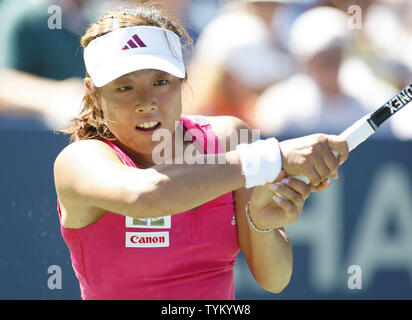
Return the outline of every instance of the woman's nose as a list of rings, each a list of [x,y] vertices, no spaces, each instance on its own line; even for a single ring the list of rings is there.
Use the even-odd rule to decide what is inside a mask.
[[[146,113],[151,112],[157,109],[157,107],[155,103],[153,102],[149,103],[141,103],[136,106],[136,112],[141,113],[145,112]]]
[[[141,113],[146,113],[151,112],[157,109],[157,99],[156,97],[151,90],[151,88],[141,88],[138,93],[139,94],[135,97],[137,98],[136,105],[136,112]]]

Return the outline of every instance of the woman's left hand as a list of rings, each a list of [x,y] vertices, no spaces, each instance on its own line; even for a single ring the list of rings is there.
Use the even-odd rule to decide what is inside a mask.
[[[305,201],[309,196],[312,191],[320,191],[328,187],[329,183],[328,179],[324,180],[320,185],[315,188],[303,182],[292,177],[286,177],[286,173],[282,172],[274,183],[269,183],[263,186],[255,187],[252,194],[249,207],[249,215],[256,226],[261,229],[280,228],[295,223],[303,209]]]

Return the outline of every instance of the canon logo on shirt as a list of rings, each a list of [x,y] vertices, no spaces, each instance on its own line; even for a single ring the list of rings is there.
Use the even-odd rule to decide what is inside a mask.
[[[155,247],[169,247],[169,232],[126,232],[126,247],[142,248]]]

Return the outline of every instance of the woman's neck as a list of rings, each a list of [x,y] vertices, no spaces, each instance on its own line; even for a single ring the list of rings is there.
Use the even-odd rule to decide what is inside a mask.
[[[152,153],[148,154],[144,154],[137,152],[131,148],[124,144],[118,140],[113,141],[114,145],[115,144],[133,160],[139,167],[144,168],[149,168],[155,165],[155,164],[152,158]]]

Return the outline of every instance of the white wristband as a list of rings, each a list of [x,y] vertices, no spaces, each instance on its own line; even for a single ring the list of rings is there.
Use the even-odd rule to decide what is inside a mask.
[[[272,182],[276,179],[280,172],[282,164],[281,161],[281,155],[278,141],[274,138],[270,138],[266,140],[259,140],[249,144],[240,144],[235,148],[238,151],[242,166],[242,172],[246,180],[245,188],[250,188]]]

